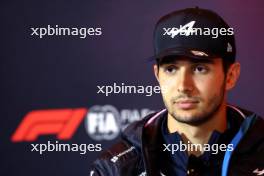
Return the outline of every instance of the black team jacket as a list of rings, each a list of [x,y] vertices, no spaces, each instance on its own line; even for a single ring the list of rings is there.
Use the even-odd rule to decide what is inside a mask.
[[[103,152],[103,153],[92,165],[89,175],[92,176],[165,176],[162,172],[160,155],[162,154],[162,145],[161,122],[167,112],[166,108],[162,111],[151,114],[139,121],[135,122],[128,126],[121,136],[121,141],[116,144],[109,149]],[[221,162],[221,170],[219,175],[224,176],[245,176],[264,175],[264,120],[254,113],[229,105],[227,107],[227,116],[229,117],[241,119],[241,125],[238,131],[230,142],[233,146],[234,150],[224,152],[224,158]],[[185,175],[191,175],[188,170]]]

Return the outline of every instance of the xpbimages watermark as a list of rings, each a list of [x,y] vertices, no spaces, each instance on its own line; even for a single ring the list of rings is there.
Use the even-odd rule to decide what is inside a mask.
[[[41,39],[48,36],[76,36],[83,39],[87,38],[87,36],[98,36],[102,35],[102,28],[100,27],[88,27],[90,28],[84,27],[62,27],[58,25],[53,26],[49,25],[45,26],[47,27],[31,27],[31,36],[35,36]]]
[[[97,86],[97,94],[103,94],[106,96],[108,96],[112,94],[142,94],[146,96],[151,96],[154,94],[160,94],[162,90],[162,92],[164,92],[166,91],[166,87],[163,87],[162,89],[158,86],[153,86],[131,85],[127,85],[124,83],[118,84],[114,82],[113,85],[109,85]]]
[[[211,144],[213,145],[207,144],[194,144],[189,141],[188,140],[187,144],[186,144],[181,141],[179,143],[175,144],[163,144],[163,151],[167,151],[173,154],[178,151],[190,151],[197,152],[201,151],[205,152],[207,151],[212,153],[213,154],[218,154],[220,150],[221,151],[223,152],[228,151],[233,151],[234,149],[233,144],[227,144],[229,145],[223,144]]]
[[[179,28],[175,27],[167,28],[163,28],[164,32],[163,35],[167,35],[173,38],[178,35],[188,36],[193,35],[199,35],[212,36],[212,38],[218,38],[219,35],[234,35],[234,29],[232,28],[198,28],[192,27],[195,25],[196,21],[190,21],[190,22],[182,26],[181,24]]]
[[[55,141],[55,143],[53,143],[50,141],[46,142],[48,143],[36,144],[31,144],[31,152],[37,152],[41,155],[45,152],[79,152],[79,154],[85,154],[88,152],[94,152],[101,151],[102,149],[101,144],[78,144],[70,143],[72,144],[66,143],[59,143],[59,141]]]

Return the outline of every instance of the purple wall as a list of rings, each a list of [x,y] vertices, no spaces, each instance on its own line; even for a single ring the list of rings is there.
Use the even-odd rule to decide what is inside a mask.
[[[236,88],[230,93],[229,102],[253,111],[264,116],[263,101],[264,97],[262,93],[264,88],[262,68],[264,62],[262,58],[264,35],[263,31],[264,1],[258,0],[246,1],[242,2],[237,0],[231,1],[226,0],[218,1],[207,0],[201,1],[166,0],[128,1],[115,0],[65,1],[2,1],[0,8],[1,27],[0,32],[1,39],[0,66],[1,75],[0,98],[1,107],[0,111],[1,141],[0,148],[1,164],[0,175],[61,175],[65,176],[76,175],[88,175],[88,166],[101,152],[91,152],[84,155],[72,152],[48,152],[42,155],[36,152],[31,152],[31,143],[45,143],[58,140],[55,135],[42,136],[33,142],[12,142],[11,137],[27,113],[33,110],[74,108],[84,107],[89,109],[95,105],[113,105],[121,115],[124,109],[129,109],[129,112],[141,112],[143,108],[151,110],[156,110],[163,107],[160,95],[154,95],[150,97],[142,95],[112,95],[107,97],[101,94],[97,94],[97,85],[111,85],[115,82],[119,84],[124,83],[128,85],[156,85],[151,64],[145,60],[153,54],[152,41],[153,28],[157,19],[168,12],[178,9],[197,6],[214,10],[224,18],[235,30],[237,49],[237,59],[242,65],[241,77]],[[103,34],[99,36],[91,36],[84,39],[70,36],[55,36],[45,37],[41,39],[31,35],[30,27],[44,27],[55,24],[66,27],[101,27]],[[117,139],[97,141],[90,137],[85,129],[85,117],[71,139],[60,141],[64,143],[79,143],[92,144],[101,143],[104,150]]]

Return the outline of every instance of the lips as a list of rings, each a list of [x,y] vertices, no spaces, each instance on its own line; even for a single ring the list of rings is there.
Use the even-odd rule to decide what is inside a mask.
[[[196,106],[199,102],[200,101],[195,100],[191,100],[187,99],[189,100],[179,100],[175,102],[176,106],[181,109],[186,110],[195,108]]]

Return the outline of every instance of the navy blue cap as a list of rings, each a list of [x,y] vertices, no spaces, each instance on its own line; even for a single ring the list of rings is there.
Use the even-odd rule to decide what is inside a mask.
[[[154,34],[154,48],[155,54],[151,59],[159,59],[163,58],[167,56],[187,56],[193,58],[213,58],[220,57],[229,61],[232,63],[235,61],[236,49],[235,45],[234,30],[218,15],[214,12],[210,10],[197,8],[182,9],[184,10],[175,11],[164,16],[158,21],[155,27]]]

